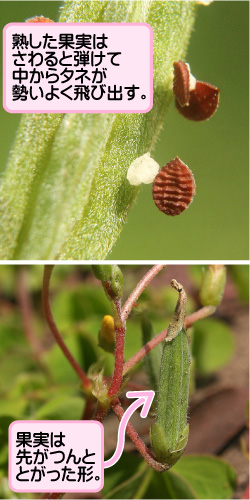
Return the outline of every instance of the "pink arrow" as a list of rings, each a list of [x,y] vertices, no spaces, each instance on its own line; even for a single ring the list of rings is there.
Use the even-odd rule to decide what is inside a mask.
[[[147,391],[130,391],[126,393],[126,398],[137,398],[137,400],[133,402],[125,412],[121,420],[119,425],[118,432],[117,444],[116,449],[112,457],[108,460],[104,462],[104,468],[108,468],[114,465],[120,458],[122,454],[124,448],[125,436],[125,432],[127,424],[131,416],[136,410],[136,409],[142,405],[142,408],[140,414],[141,418],[146,418],[148,414],[150,408],[155,395],[155,391],[149,390]]]

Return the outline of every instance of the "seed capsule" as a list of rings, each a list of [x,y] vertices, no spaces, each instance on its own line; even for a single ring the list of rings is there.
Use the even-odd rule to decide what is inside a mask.
[[[176,98],[175,103],[179,112],[188,119],[196,121],[202,121],[211,117],[215,112],[218,106],[219,98],[219,89],[216,87],[206,82],[196,81],[190,71],[189,65],[182,61],[174,62],[174,79],[173,90]]]
[[[42,16],[37,16],[32,18],[31,18],[26,21],[26,22],[33,23],[43,23],[54,22],[48,18],[46,18]]]
[[[177,157],[165,165],[159,172],[155,178],[153,185],[153,199],[158,209],[168,215],[173,216],[178,215],[188,208],[188,207],[192,201],[195,194],[195,182],[193,174],[189,167]]]

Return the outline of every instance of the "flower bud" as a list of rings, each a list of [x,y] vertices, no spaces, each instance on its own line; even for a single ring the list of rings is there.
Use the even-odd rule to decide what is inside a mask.
[[[203,306],[218,306],[222,299],[226,282],[226,267],[223,265],[209,265],[206,271],[203,272],[202,282],[200,292],[200,299]]]
[[[109,300],[113,300],[121,298],[123,291],[123,275],[120,269],[117,265],[103,265],[91,265],[96,278],[101,281],[106,294]]]
[[[105,315],[102,321],[101,326],[99,333],[99,346],[103,348],[105,351],[113,353],[115,349],[115,338],[114,321],[113,317],[109,315]]]

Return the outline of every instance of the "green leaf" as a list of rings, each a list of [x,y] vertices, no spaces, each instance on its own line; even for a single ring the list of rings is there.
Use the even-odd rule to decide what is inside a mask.
[[[142,458],[128,453],[123,453],[123,454],[119,461],[111,468],[105,470],[105,474],[104,487],[102,491],[103,497],[108,499],[115,498],[139,498],[134,495],[139,486],[143,481],[143,474],[145,476],[145,463]],[[147,465],[147,474],[151,472]]]
[[[226,462],[216,457],[203,455],[195,455],[193,456],[185,456],[174,466],[173,470],[181,475],[185,479],[186,479],[194,490],[198,499],[223,499],[232,498],[236,484],[236,474],[233,468]],[[179,499],[184,497],[175,497]]]
[[[237,264],[239,265],[232,265],[228,266],[228,270],[232,277],[238,289],[240,298],[243,302],[248,303],[249,299],[249,266],[247,265],[241,265]]]
[[[81,420],[85,403],[84,399],[79,397],[71,397],[68,395],[60,395],[51,399],[39,408],[36,412],[33,418],[37,420],[41,419],[66,420]]]
[[[19,351],[21,352],[16,352],[8,355],[1,358],[0,369],[0,389],[4,391],[8,389],[13,385],[15,381],[15,377],[19,375],[21,372],[25,373],[35,371],[37,367],[35,362],[30,359],[30,352]]]
[[[26,406],[27,408],[28,401],[23,398],[17,398],[15,399],[10,400],[4,399],[6,400],[1,399],[0,412],[0,416],[4,416],[13,415],[15,414],[15,419],[19,419],[23,416]]]
[[[230,328],[225,323],[220,320],[212,318],[209,318],[195,324],[194,326],[193,349],[193,355],[195,358],[196,368],[201,375],[206,375],[224,366],[231,358],[234,352],[234,338]]]
[[[78,377],[76,373],[63,353],[58,345],[55,343],[49,352],[44,353],[43,359],[47,366],[55,382],[60,384],[63,383],[74,383],[78,381]],[[83,364],[83,354],[81,340],[80,335],[72,333],[70,337],[64,339],[67,346],[73,356],[80,365],[85,369],[85,367]],[[87,348],[87,338],[85,343],[85,349]],[[89,346],[92,358],[93,350],[91,353],[91,346]],[[87,360],[87,367],[88,369],[89,360]],[[91,359],[95,361],[95,357]]]
[[[148,499],[156,498],[159,499],[194,499],[198,497],[188,482],[180,475],[175,472],[171,469],[171,470],[161,474],[155,471],[153,472],[150,483],[145,493],[143,498]]]
[[[69,327],[87,318],[89,319],[91,315],[100,316],[100,324],[102,317],[106,314],[110,314],[111,310],[110,304],[105,295],[101,286],[99,288],[87,285],[79,286],[71,290],[64,290],[56,295],[53,300],[52,307],[54,317],[60,331]]]
[[[195,2],[157,1],[104,1],[94,2],[87,0],[82,2],[76,1],[66,1],[60,18],[60,22],[146,22],[152,26],[154,42],[154,104],[150,113],[134,114],[27,114],[23,116],[10,159],[3,177],[0,195],[1,203],[0,259],[53,259],[57,258],[86,259],[104,259],[111,249],[127,219],[128,212],[138,192],[126,179],[127,170],[132,161],[153,148],[172,97],[173,61],[184,58],[194,21]]]
[[[173,498],[192,499],[198,498],[192,488],[186,480],[177,473],[172,470],[162,474],[153,470],[140,458],[130,454],[124,453],[118,463],[110,469],[105,470],[105,475],[104,488],[102,491],[104,498],[124,498],[138,499],[136,498],[150,499],[154,498],[161,499]]]

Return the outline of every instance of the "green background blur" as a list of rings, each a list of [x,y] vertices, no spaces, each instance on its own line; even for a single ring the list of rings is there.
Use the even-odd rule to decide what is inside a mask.
[[[152,199],[152,186],[143,186],[120,237],[109,258],[114,259],[248,259],[248,144],[249,140],[248,119],[248,33],[249,5],[248,1],[216,1],[208,7],[200,6],[186,59],[190,64],[192,72],[197,79],[209,82],[221,89],[220,103],[217,113],[207,122],[192,122],[179,115],[172,102],[158,141],[152,155],[162,166],[178,155],[190,167],[195,176],[197,193],[191,206],[179,217],[169,217],[159,211],[155,206]],[[0,1],[0,19],[3,26],[9,22],[19,22],[36,15],[43,15],[58,21],[58,8],[63,2],[50,2]],[[1,170],[5,168],[8,152],[13,141],[20,116],[9,114],[1,108],[0,114]]]

